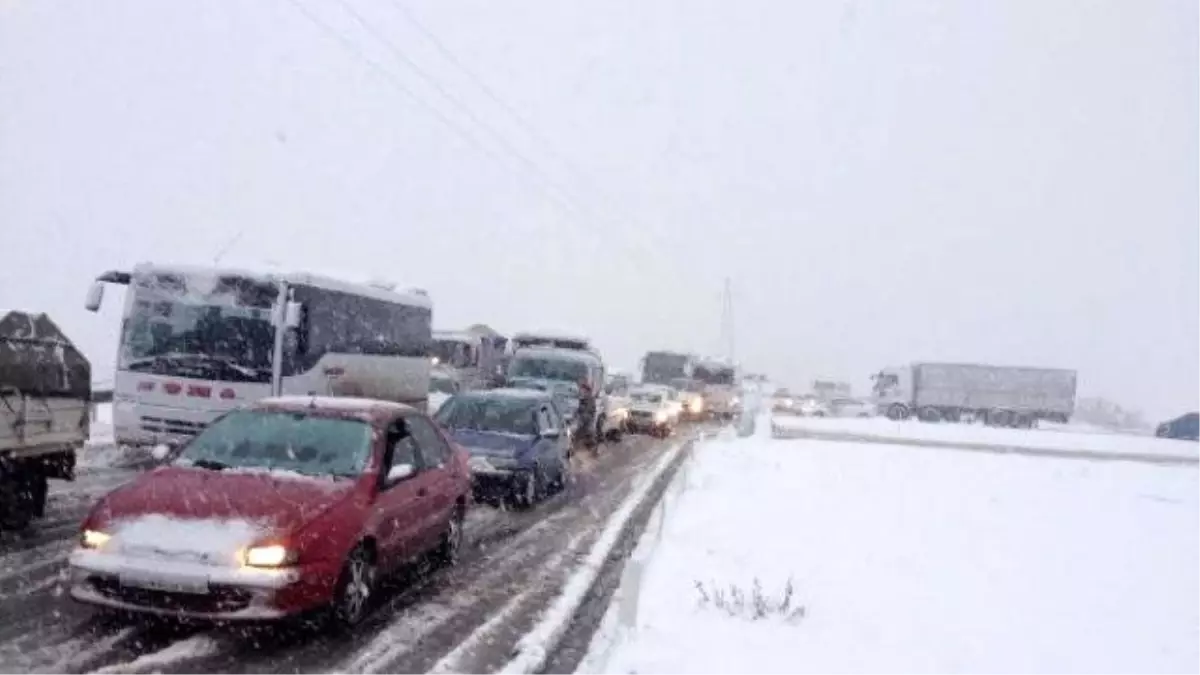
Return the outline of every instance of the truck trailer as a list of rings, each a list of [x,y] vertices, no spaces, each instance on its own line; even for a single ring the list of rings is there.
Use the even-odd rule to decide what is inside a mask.
[[[53,322],[45,314],[16,311],[0,312],[0,529],[20,529],[44,514],[49,479],[73,480],[77,452],[88,439],[90,430],[91,374],[89,362]]]
[[[1066,423],[1073,414],[1076,400],[1077,372],[1068,369],[996,366],[980,364],[938,363],[923,362],[883,370],[872,376],[875,402],[880,413],[894,420],[906,419],[914,415],[923,422],[957,422],[965,418],[982,419],[994,426],[1031,427],[1039,420]]]

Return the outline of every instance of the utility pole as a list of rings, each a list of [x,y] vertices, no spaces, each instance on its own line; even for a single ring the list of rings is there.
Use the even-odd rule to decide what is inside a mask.
[[[731,279],[726,277],[724,283],[724,287],[722,307],[721,330],[722,346],[726,351],[725,355],[732,364],[736,359],[735,344],[735,325]]]

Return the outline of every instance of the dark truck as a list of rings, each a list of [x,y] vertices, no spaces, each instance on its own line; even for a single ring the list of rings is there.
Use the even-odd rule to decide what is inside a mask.
[[[90,430],[91,376],[89,361],[45,314],[16,311],[0,312],[0,529],[21,529],[44,512],[49,479],[73,480],[77,452],[88,439]]]

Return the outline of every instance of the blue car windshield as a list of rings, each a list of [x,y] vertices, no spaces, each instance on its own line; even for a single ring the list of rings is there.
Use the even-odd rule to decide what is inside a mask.
[[[535,412],[538,401],[534,399],[498,396],[464,396],[460,395],[448,400],[437,412],[436,419],[444,428],[499,432],[526,435],[536,435]]]

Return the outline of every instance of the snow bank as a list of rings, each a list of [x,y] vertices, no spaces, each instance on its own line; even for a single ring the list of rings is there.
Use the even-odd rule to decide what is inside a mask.
[[[1095,433],[1068,430],[1061,426],[1056,429],[1007,429],[974,424],[926,423],[914,420],[894,421],[883,418],[822,418],[776,415],[771,418],[774,425],[784,431],[872,440],[898,440],[949,445],[1009,447],[1087,453],[1096,453],[1200,460],[1200,443],[1120,433]]]
[[[647,498],[656,481],[670,466],[684,449],[683,443],[669,449],[650,471],[643,476],[617,510],[608,520],[603,530],[579,568],[567,581],[561,594],[517,645],[514,657],[499,671],[503,673],[536,673],[543,669],[549,654],[562,638],[573,617],[588,595],[605,562],[618,542],[629,520],[637,509]]]
[[[648,527],[633,558],[647,557],[635,580],[628,573],[580,669],[585,672],[1194,672],[1200,669],[1200,616],[1195,599],[1200,591],[1200,503],[1195,469],[964,453],[932,453],[879,444],[753,438],[700,445],[676,478],[678,499],[665,502],[662,525]]]

